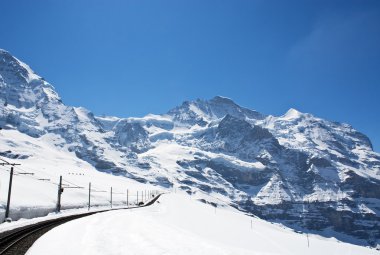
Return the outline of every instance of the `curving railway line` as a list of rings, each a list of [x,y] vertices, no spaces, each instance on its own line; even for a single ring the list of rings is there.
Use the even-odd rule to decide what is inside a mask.
[[[118,208],[80,214],[61,217],[57,219],[52,219],[25,226],[15,229],[1,233],[0,234],[0,255],[18,255],[25,254],[37,239],[50,230],[55,227],[72,220],[88,216],[94,214],[113,210],[130,209],[148,206],[152,205],[160,196],[162,194],[159,194],[146,204],[145,205],[125,208]]]

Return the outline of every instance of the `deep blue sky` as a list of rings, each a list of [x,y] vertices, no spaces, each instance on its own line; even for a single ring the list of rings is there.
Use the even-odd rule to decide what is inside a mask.
[[[7,50],[28,64],[39,74],[54,85],[66,104],[85,107],[99,114],[122,116],[142,116],[148,113],[163,113],[185,100],[223,95],[231,98],[239,104],[267,114],[281,115],[291,107],[331,120],[349,123],[370,137],[376,150],[380,152],[380,1],[320,0],[279,1],[263,0],[229,0],[153,0],[149,1],[83,0],[0,0],[0,47]]]

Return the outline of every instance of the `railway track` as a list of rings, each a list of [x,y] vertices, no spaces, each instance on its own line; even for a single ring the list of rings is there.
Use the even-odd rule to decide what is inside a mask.
[[[67,222],[72,220],[77,219],[98,213],[100,213],[115,210],[130,209],[144,207],[152,205],[160,196],[162,194],[159,194],[146,204],[141,206],[137,206],[124,208],[118,208],[80,214],[61,217],[57,219],[52,219],[40,222],[22,227],[1,233],[0,234],[0,255],[18,255],[25,254],[28,250],[38,238],[53,228]]]

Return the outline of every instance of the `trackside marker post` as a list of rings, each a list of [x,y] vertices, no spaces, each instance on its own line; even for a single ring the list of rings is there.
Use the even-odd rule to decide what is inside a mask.
[[[112,188],[111,186],[110,195],[110,206],[112,209]]]
[[[88,210],[90,210],[91,204],[91,182],[89,182],[89,187],[88,202]]]

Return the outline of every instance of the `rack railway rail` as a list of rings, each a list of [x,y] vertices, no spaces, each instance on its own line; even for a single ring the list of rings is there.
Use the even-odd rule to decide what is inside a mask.
[[[66,216],[55,219],[48,220],[25,226],[15,229],[0,233],[0,255],[18,255],[25,254],[37,239],[50,230],[55,227],[72,220],[77,219],[88,216],[98,213],[106,212],[115,210],[130,209],[144,207],[152,205],[159,198],[161,194],[157,194],[154,198],[144,205],[140,206],[129,207],[123,208],[117,208],[99,211],[91,212],[75,215]]]

